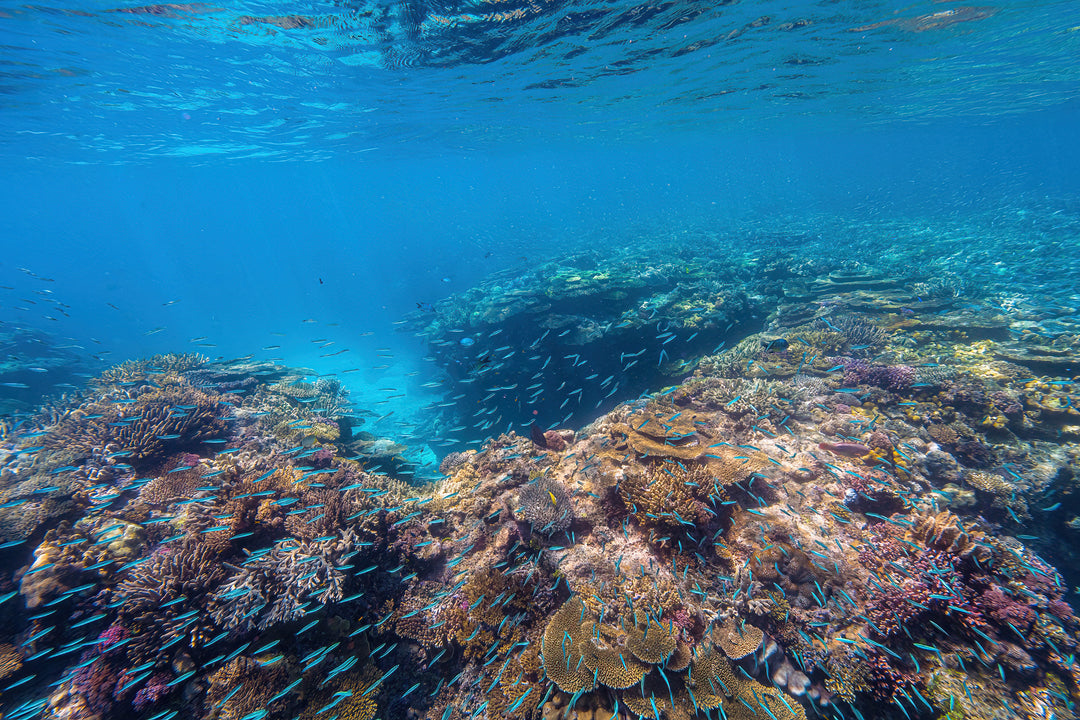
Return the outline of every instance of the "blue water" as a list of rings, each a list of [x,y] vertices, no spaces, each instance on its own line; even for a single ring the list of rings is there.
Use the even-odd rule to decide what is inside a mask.
[[[439,398],[421,386],[436,374],[423,343],[399,324],[416,307],[466,290],[491,272],[528,268],[581,249],[604,249],[700,232],[736,232],[765,227],[797,233],[823,224],[898,221],[931,229],[994,228],[1018,214],[1080,213],[1080,6],[1072,2],[1001,2],[974,7],[947,3],[493,3],[226,2],[155,6],[89,1],[0,7],[0,317],[8,327],[42,329],[94,371],[106,364],[162,352],[199,352],[212,358],[254,355],[342,376],[358,406],[396,415],[381,428],[423,447],[424,407]],[[898,235],[881,243],[923,242]]]

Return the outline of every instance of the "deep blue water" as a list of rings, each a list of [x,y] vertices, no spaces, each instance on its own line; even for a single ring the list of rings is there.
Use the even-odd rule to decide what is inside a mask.
[[[932,228],[993,227],[1018,213],[1080,213],[1080,6],[1072,2],[911,3],[479,2],[394,4],[235,2],[155,6],[89,1],[0,7],[0,318],[9,325],[42,329],[96,367],[159,352],[200,352],[214,358],[253,354],[342,375],[360,405],[398,408],[402,435],[432,398],[419,386],[432,376],[424,345],[395,324],[421,304],[465,290],[491,272],[519,268],[586,248],[607,248],[698,231],[735,232],[760,226],[799,233],[833,218],[852,225],[892,219]],[[402,388],[406,397],[380,403],[380,387]],[[916,239],[880,237],[882,247]],[[1048,280],[1062,269],[1045,258]]]

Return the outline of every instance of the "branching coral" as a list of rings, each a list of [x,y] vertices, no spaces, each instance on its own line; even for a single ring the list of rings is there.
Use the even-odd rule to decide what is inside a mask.
[[[829,319],[822,318],[816,321],[815,326],[821,330],[831,330],[842,334],[850,348],[864,346],[880,346],[888,340],[888,333],[882,328],[857,315],[845,315],[839,318]]]
[[[351,530],[346,530],[340,538],[306,542],[282,542],[268,551],[250,557],[239,566],[229,566],[234,572],[222,583],[213,598],[209,613],[221,627],[239,633],[266,628],[302,617],[311,601],[328,604],[343,598],[346,576],[339,567],[355,546],[355,536]]]
[[[654,527],[669,530],[684,530],[707,525],[716,514],[709,508],[709,495],[714,492],[713,479],[707,470],[700,466],[688,466],[675,462],[655,462],[646,466],[645,471],[629,471],[619,486],[619,494],[626,507],[644,527]]]
[[[131,662],[138,665],[148,662],[161,664],[166,661],[168,652],[199,649],[214,635],[215,627],[208,611],[213,593],[225,574],[213,550],[197,542],[188,542],[182,545],[162,548],[131,570],[129,576],[117,585],[114,592],[123,599],[119,614],[132,634],[126,653]]]
[[[110,568],[114,561],[130,561],[142,552],[145,536],[142,527],[127,522],[96,518],[84,518],[70,529],[65,525],[49,531],[34,553],[35,559],[20,583],[20,591],[30,609],[42,606],[70,589],[92,581],[94,586],[102,582],[108,585],[117,581]]]
[[[192,497],[197,489],[206,485],[195,468],[187,470],[171,471],[163,475],[156,477],[141,488],[139,495],[139,500],[152,505],[166,505],[174,501]]]
[[[317,720],[328,716],[344,720],[372,720],[378,712],[378,705],[375,699],[377,695],[379,677],[373,665],[368,664],[357,670],[341,675],[333,684],[319,690],[313,694],[299,715],[299,720]]]
[[[12,644],[0,644],[0,681],[16,673],[22,666],[22,659],[20,653]]]
[[[947,511],[943,511],[935,515],[926,515],[916,518],[907,534],[908,541],[918,542],[926,546],[952,553],[964,559],[971,558],[979,562],[988,561],[993,551],[983,540],[983,534],[978,532],[969,532],[955,515]]]
[[[104,402],[71,414],[45,437],[44,444],[47,448],[64,450],[82,457],[90,457],[97,448],[105,448],[114,453],[121,453],[128,463],[135,465],[161,456],[171,448],[178,448],[219,436],[227,426],[221,416],[222,409],[216,398],[202,391],[180,384],[174,384],[134,393],[133,402],[120,405]]]
[[[169,373],[181,373],[196,370],[207,363],[208,358],[199,354],[182,354],[166,353],[143,359],[126,361],[103,371],[94,382],[99,385],[131,385],[145,383],[153,376]]]
[[[287,674],[280,664],[263,667],[254,659],[244,656],[240,656],[230,661],[208,676],[209,688],[206,697],[209,709],[215,712],[220,720],[240,720],[245,717],[253,717],[261,708],[265,708],[268,702],[286,682]]]

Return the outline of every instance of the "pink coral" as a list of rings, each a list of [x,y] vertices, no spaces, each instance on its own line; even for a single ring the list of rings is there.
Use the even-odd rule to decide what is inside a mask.
[[[1035,611],[1028,605],[1018,602],[1007,594],[999,586],[994,586],[981,594],[976,600],[976,604],[981,611],[998,623],[1012,625],[1022,632],[1027,631],[1035,620]]]
[[[544,438],[547,444],[546,447],[553,451],[561,451],[565,449],[567,444],[562,435],[558,431],[550,430],[544,433]]]
[[[112,645],[128,637],[129,633],[124,627],[118,624],[113,624],[101,633],[98,638],[99,642],[98,647],[102,650],[106,649]]]
[[[900,631],[903,626],[909,625],[924,612],[914,602],[924,606],[929,601],[930,589],[922,582],[908,581],[900,588],[892,587],[886,588],[885,592],[877,594],[866,604],[866,616],[871,622],[875,633],[887,638]]]

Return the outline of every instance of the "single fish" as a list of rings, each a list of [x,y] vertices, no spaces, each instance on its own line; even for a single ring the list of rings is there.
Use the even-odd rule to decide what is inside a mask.
[[[825,442],[818,445],[819,448],[839,455],[843,455],[849,457],[861,457],[871,452],[870,448],[860,443],[848,442],[833,443]]]

